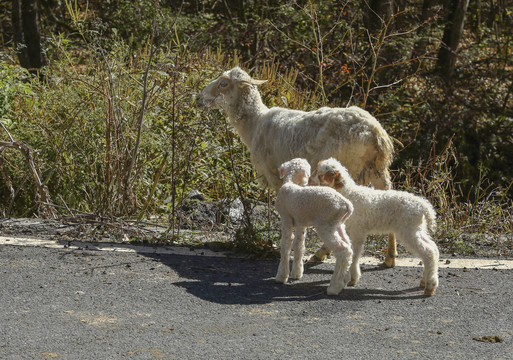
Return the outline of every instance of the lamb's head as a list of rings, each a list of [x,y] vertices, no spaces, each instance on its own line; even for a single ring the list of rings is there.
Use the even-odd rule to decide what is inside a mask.
[[[295,158],[284,163],[278,169],[280,176],[284,183],[288,182],[292,182],[298,185],[303,186],[307,185],[310,174],[311,169],[310,165],[306,159],[299,158]]]
[[[198,95],[196,99],[197,105],[201,108],[207,108],[222,109],[228,112],[231,107],[235,106],[241,95],[241,93],[248,92],[250,89],[266,82],[266,80],[257,80],[253,79],[243,70],[237,66],[232,69],[223,73],[220,77],[208,84]]]
[[[348,183],[353,182],[346,168],[341,165],[339,161],[333,158],[328,158],[330,159],[320,161],[318,164],[316,169],[313,173],[309,180],[309,185],[317,185],[328,186],[337,190],[341,189]]]

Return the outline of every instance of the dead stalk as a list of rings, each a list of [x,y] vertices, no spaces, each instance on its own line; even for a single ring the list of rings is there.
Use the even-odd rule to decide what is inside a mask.
[[[47,186],[41,181],[41,171],[39,166],[36,166],[37,160],[35,152],[30,148],[28,144],[23,141],[17,140],[19,141],[0,141],[0,151],[3,148],[9,148],[18,150],[24,157],[29,168],[29,171],[34,181],[36,192],[36,202],[38,205],[40,215],[49,218],[56,218],[57,214],[49,193]],[[11,191],[12,201],[14,201],[15,192],[11,181],[10,193]],[[2,125],[11,140],[14,140],[8,130]],[[6,171],[4,166],[2,163],[2,172],[5,177]],[[9,185],[10,179],[7,175],[7,182]],[[4,161],[3,157],[0,157],[0,161]]]

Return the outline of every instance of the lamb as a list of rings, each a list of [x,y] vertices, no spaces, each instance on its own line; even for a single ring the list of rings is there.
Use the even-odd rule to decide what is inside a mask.
[[[281,164],[293,158],[306,158],[311,165],[330,157],[334,157],[344,165],[359,184],[372,186],[378,189],[391,189],[391,183],[389,169],[394,149],[391,139],[376,119],[363,109],[353,106],[346,108],[333,108],[323,107],[315,111],[307,112],[277,107],[269,108],[263,104],[257,86],[266,81],[253,79],[239,67],[235,67],[207,85],[196,98],[196,103],[203,108],[223,109],[251,153],[251,161],[262,180],[277,192],[282,183],[276,170]],[[395,239],[390,235],[385,265],[393,268],[397,256]],[[318,259],[322,261],[326,254],[324,247],[316,253]]]
[[[438,268],[439,252],[436,244],[429,235],[428,228],[433,234],[436,228],[436,214],[431,204],[425,199],[404,191],[386,190],[377,190],[356,184],[347,171],[336,159],[330,158],[319,163],[310,180],[310,185],[325,185],[335,189],[353,203],[354,211],[352,215],[346,222],[347,233],[351,239],[353,248],[353,257],[350,271],[351,279],[348,285],[355,285],[361,276],[359,261],[367,234],[379,234],[394,233],[398,241],[403,244],[407,249],[421,258],[424,265],[423,277],[419,285],[424,288],[424,294],[428,296],[433,295],[438,285]]]
[[[280,166],[279,171],[280,176],[283,180],[283,184],[277,195],[276,206],[281,218],[281,256],[275,282],[286,283],[289,277],[289,260],[291,249],[293,228],[295,232],[293,264],[291,278],[301,278],[303,274],[304,239],[307,226],[314,226],[319,236],[329,250],[333,251],[336,259],[335,269],[327,291],[327,295],[337,295],[343,288],[349,280],[347,271],[351,263],[352,253],[351,243],[343,224],[353,211],[353,206],[349,201],[336,191],[327,187],[305,187],[310,176],[310,166],[307,160],[298,158],[286,162]]]

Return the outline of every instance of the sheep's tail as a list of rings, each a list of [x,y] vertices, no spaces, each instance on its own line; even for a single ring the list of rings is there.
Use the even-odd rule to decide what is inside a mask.
[[[392,162],[393,158],[394,150],[393,142],[391,138],[381,125],[376,128],[376,134],[378,155],[376,159],[376,168],[380,170],[387,170],[390,166]]]

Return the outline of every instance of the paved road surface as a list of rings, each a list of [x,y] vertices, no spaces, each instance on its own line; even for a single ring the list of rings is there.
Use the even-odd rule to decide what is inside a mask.
[[[384,270],[372,265],[364,265],[362,278],[356,287],[346,288],[338,297],[328,297],[325,293],[333,267],[332,263],[309,265],[302,280],[286,285],[275,284],[273,277],[277,268],[277,261],[260,261],[208,256],[201,251],[184,250],[155,254],[139,251],[98,251],[92,246],[50,247],[9,245],[9,238],[0,247],[0,359],[343,359],[513,359],[513,271],[509,262],[496,261],[484,269],[468,268],[441,268],[440,286],[435,296],[426,299],[418,286],[422,268],[405,266]],[[500,340],[496,343],[475,340]]]

